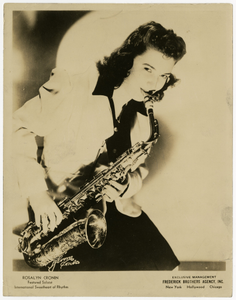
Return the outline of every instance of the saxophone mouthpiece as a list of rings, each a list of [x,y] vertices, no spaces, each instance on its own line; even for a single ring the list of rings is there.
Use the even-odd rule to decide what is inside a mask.
[[[142,89],[141,88],[144,98],[144,103],[149,102],[147,101],[155,102],[159,102],[160,100],[158,94],[157,95],[155,90],[146,91]]]
[[[146,107],[150,105],[152,105],[153,108],[153,103],[155,99],[154,100],[154,95],[152,95],[156,92],[154,91],[147,91],[149,92],[142,90],[144,98],[144,102]]]
[[[144,96],[144,101],[146,109],[146,110],[148,114],[153,111],[153,105],[154,101],[152,97],[152,95],[148,94],[146,94],[145,98]]]
[[[150,109],[153,110],[153,101],[151,99],[147,99],[144,103],[145,103],[146,110],[149,111]]]

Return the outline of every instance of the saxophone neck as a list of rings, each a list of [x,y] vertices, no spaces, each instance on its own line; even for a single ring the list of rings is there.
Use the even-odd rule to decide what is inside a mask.
[[[154,117],[153,106],[154,100],[153,100],[151,95],[147,95],[145,98],[145,101],[144,101],[148,117],[149,117],[150,131],[150,135],[147,141],[148,142],[157,141],[157,140],[159,136],[159,129],[158,122]]]

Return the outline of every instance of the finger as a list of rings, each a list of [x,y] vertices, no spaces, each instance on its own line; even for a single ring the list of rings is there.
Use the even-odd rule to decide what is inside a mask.
[[[57,207],[56,211],[54,212],[55,216],[56,227],[57,226],[61,223],[61,222],[63,218],[63,216],[59,208]]]
[[[110,186],[114,187],[117,191],[122,192],[123,192],[126,187],[128,183],[126,184],[122,184],[115,181],[111,181],[109,182]]]
[[[113,202],[113,199],[110,198],[109,195],[106,194],[106,191],[104,191],[102,192],[103,200],[103,201],[112,202]]]
[[[40,216],[41,218],[40,214],[36,213],[35,214],[35,222],[36,226],[40,228],[41,224],[41,219]]]
[[[55,212],[48,212],[48,222],[49,220],[48,224],[48,228],[50,231],[54,231],[54,230],[56,226],[56,217],[54,213]]]
[[[44,215],[41,215],[42,227],[43,233],[46,234],[48,230],[48,217],[46,213],[42,214]]]
[[[51,194],[49,194],[52,200],[53,198],[54,201],[56,201],[54,200],[59,201],[65,198],[66,197],[65,193],[51,192],[49,193]]]
[[[107,211],[107,207],[106,202],[103,198],[102,200],[103,210],[103,214],[105,215]]]
[[[76,185],[71,184],[73,183],[67,182],[67,184],[66,184],[68,188],[70,188],[72,191],[77,192],[78,190],[78,186]]]
[[[106,186],[105,191],[104,189],[104,193],[111,199],[114,200],[119,196],[120,192],[121,191],[116,190],[114,187],[110,186]]]
[[[117,190],[120,190],[122,188],[122,184],[119,183],[115,181],[111,180],[109,182],[109,186],[111,186]]]

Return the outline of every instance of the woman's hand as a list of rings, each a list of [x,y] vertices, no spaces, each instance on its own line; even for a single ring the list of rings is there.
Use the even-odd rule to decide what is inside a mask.
[[[62,219],[62,214],[60,210],[52,199],[45,190],[42,192],[38,193],[30,196],[29,199],[30,204],[34,212],[35,218],[35,222],[38,227],[42,227],[43,232],[46,234],[49,230],[52,231],[61,223]]]
[[[117,210],[123,214],[132,217],[139,217],[142,211],[139,205],[135,203],[135,199],[132,197],[141,189],[142,183],[142,175],[146,175],[147,171],[143,174],[140,168],[135,171],[127,174],[127,179],[123,185],[115,181],[109,181],[110,184],[105,186],[102,191],[103,197],[103,201],[112,202],[114,199],[116,206]]]
[[[111,180],[108,185],[105,186],[102,191],[103,199],[104,200],[108,202],[113,202],[113,201],[118,199],[126,190],[128,188],[129,182],[126,181],[124,184],[119,183],[113,180]]]

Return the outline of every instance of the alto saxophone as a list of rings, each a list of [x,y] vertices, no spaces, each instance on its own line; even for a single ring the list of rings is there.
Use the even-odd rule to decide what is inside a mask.
[[[110,164],[107,168],[96,175],[91,180],[80,187],[75,195],[71,197],[66,197],[57,203],[63,215],[62,221],[56,229],[52,232],[44,233],[41,228],[36,226],[34,222],[30,221],[22,232],[19,241],[18,250],[22,253],[27,264],[33,268],[38,268],[47,266],[49,271],[53,269],[56,263],[59,263],[63,256],[71,249],[87,241],[91,247],[96,249],[102,246],[105,240],[107,231],[106,221],[103,213],[99,210],[94,208],[98,202],[102,201],[102,189],[112,179],[116,181],[123,182],[134,164],[149,155],[152,145],[156,142],[159,136],[158,123],[155,118],[154,120],[152,103],[153,101],[151,96],[146,96],[146,107],[149,118],[150,128],[150,136],[146,142],[139,142],[122,154],[115,162]]]

